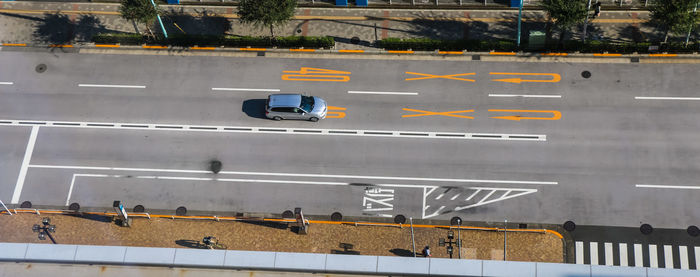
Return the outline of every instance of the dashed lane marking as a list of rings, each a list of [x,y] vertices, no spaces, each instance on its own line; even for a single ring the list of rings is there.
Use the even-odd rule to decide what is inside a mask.
[[[253,91],[272,92],[278,92],[281,90],[279,89],[270,89],[250,88],[213,88],[210,90],[215,91]]]
[[[12,85],[15,83],[11,82],[0,82],[0,85]]]
[[[559,95],[526,95],[506,94],[490,94],[487,96],[492,97],[513,97],[532,98],[560,98],[563,96]]]
[[[78,84],[79,87],[89,87],[108,88],[146,88],[146,86],[140,85],[115,85],[97,84]]]
[[[390,92],[372,91],[348,91],[349,94],[368,94],[387,95],[418,95],[418,93],[416,92]]]
[[[424,131],[396,131],[374,130],[330,129],[292,128],[259,127],[239,126],[223,126],[189,125],[151,124],[127,123],[76,122],[31,120],[4,120],[0,119],[0,126],[4,125],[9,126],[41,126],[67,128],[101,128],[112,129],[145,130],[174,131],[191,132],[195,131],[202,132],[243,133],[286,134],[321,135],[344,136],[382,137],[405,138],[453,139],[472,140],[505,140],[528,141],[546,141],[548,136],[537,134],[507,134],[485,133],[459,133]]]
[[[638,188],[653,188],[672,189],[700,189],[700,186],[688,186],[668,185],[658,185],[640,184],[636,184],[638,185],[634,185]]]
[[[650,97],[636,96],[635,99],[638,100],[681,100],[696,101],[700,100],[700,97]]]

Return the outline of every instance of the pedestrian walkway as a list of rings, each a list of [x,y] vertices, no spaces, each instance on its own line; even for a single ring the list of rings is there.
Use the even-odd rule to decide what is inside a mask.
[[[670,245],[664,245],[632,243],[592,242],[576,241],[575,248],[576,264],[604,265],[611,266],[627,266],[640,267],[663,268],[687,269],[697,270],[700,263],[700,246]]]

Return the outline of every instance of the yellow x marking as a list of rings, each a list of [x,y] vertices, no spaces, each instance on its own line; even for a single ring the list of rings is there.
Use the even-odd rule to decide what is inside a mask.
[[[475,82],[475,80],[471,79],[461,78],[457,78],[457,76],[468,76],[477,74],[475,73],[465,73],[449,75],[438,75],[421,73],[413,72],[404,72],[407,74],[417,75],[419,76],[423,76],[425,77],[408,78],[404,80],[407,81],[417,80],[432,79],[439,79],[437,78],[446,79],[457,80],[471,82]]]
[[[457,113],[467,113],[474,112],[474,110],[449,111],[447,112],[435,112],[413,109],[403,108],[404,112],[405,111],[415,112],[419,114],[402,115],[402,117],[416,117],[423,116],[436,115],[440,115],[450,117],[465,118],[472,119],[475,117],[461,115],[457,115]]]

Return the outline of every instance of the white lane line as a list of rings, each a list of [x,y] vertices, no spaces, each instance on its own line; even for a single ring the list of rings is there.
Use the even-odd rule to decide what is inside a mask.
[[[109,88],[146,88],[146,86],[138,85],[114,85],[94,84],[80,84],[77,86],[82,87],[90,87]]]
[[[608,266],[613,266],[613,244],[611,243],[606,243],[608,242],[604,243],[605,259],[605,265]]]
[[[696,246],[694,248],[695,264],[696,270],[700,270],[700,247]]]
[[[681,269],[689,270],[689,266],[688,251],[687,246],[679,246],[679,253],[680,265]]]
[[[597,265],[599,264],[598,255],[598,243],[596,242],[590,242],[589,248],[590,254],[590,264],[593,265]]]
[[[264,89],[246,88],[212,88],[213,91],[253,91],[272,92],[278,92],[281,90],[279,89]]]
[[[664,252],[664,258],[665,268],[673,268],[673,259],[672,246],[670,245],[665,245],[663,246]]]
[[[485,133],[461,133],[426,131],[377,130],[333,129],[289,128],[238,126],[185,125],[139,123],[80,122],[29,120],[8,120],[0,119],[0,125],[21,126],[29,126],[40,125],[48,127],[65,128],[115,129],[136,130],[194,132],[244,133],[265,134],[310,135],[343,136],[373,137],[410,138],[439,139],[476,140],[529,141],[543,142],[547,141],[546,135],[540,134],[519,134]]]
[[[461,193],[458,193],[449,199],[452,201],[459,197]]]
[[[19,200],[24,183],[29,166],[32,155],[39,130],[39,126],[33,126],[30,135],[25,152],[16,184],[11,201],[12,204],[18,204]]]
[[[445,194],[446,193],[443,193],[439,195],[434,199],[437,200],[438,200],[442,198]]]
[[[560,98],[563,96],[559,95],[526,95],[506,94],[490,94],[487,96],[492,97],[513,97],[532,98]]]
[[[13,85],[13,82],[0,82],[0,85]]]
[[[642,245],[640,244],[634,244],[634,249],[635,267],[643,267],[643,252]]]
[[[638,185],[634,185],[638,188],[655,188],[674,189],[700,189],[700,186],[684,186],[664,185],[658,185],[640,184],[636,184]]]
[[[644,97],[638,96],[634,98],[638,100],[688,100],[695,101],[700,100],[700,97]]]
[[[476,191],[467,198],[466,197],[465,201],[469,201],[477,194],[482,190],[478,189]]]
[[[576,264],[584,264],[584,242],[582,241],[576,241],[575,244],[575,249],[576,253],[575,256],[576,260]]]
[[[649,247],[650,266],[652,268],[658,268],[658,256],[657,245],[650,244]]]
[[[388,92],[370,91],[348,91],[349,94],[368,94],[387,95],[418,95],[418,93],[416,92]]]
[[[346,178],[363,179],[386,180],[418,181],[439,182],[452,182],[475,183],[510,184],[548,185],[558,185],[558,182],[538,181],[499,180],[462,179],[427,178],[421,177],[401,177],[379,176],[347,175],[319,174],[291,173],[261,172],[237,171],[222,171],[218,174],[247,175],[274,176],[323,178]],[[104,170],[135,171],[168,172],[197,173],[211,173],[210,171],[196,170],[162,169],[142,168],[102,167],[80,166],[39,165],[29,165],[29,167],[38,168],[71,169]]]
[[[620,266],[628,266],[628,259],[627,244],[625,243],[619,243],[619,252],[620,262]]]

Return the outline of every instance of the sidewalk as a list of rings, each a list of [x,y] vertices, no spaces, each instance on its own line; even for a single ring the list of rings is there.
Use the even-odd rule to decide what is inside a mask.
[[[49,239],[42,241],[38,240],[37,233],[32,232],[32,225],[41,223],[42,218],[47,217],[51,218],[51,224],[56,225],[56,231],[53,235],[58,244],[112,245],[181,248],[205,248],[201,243],[204,236],[214,236],[230,250],[323,253],[387,256],[412,256],[412,244],[410,227],[360,226],[333,224],[311,223],[308,235],[300,235],[293,232],[285,224],[273,222],[254,222],[199,220],[156,218],[151,219],[135,218],[131,227],[119,227],[107,217],[101,216],[41,215],[22,213],[13,216],[5,214],[0,215],[0,242],[51,243]],[[507,259],[513,261],[551,262],[564,263],[563,240],[553,233],[516,232],[507,232]],[[463,241],[462,259],[503,260],[504,232],[469,230],[462,230],[460,235]],[[438,228],[414,227],[416,249],[419,253],[426,245],[430,246],[433,257],[448,258],[446,247],[438,245],[439,239],[447,236],[447,229]],[[342,249],[340,243],[353,244],[352,249]],[[458,252],[455,244],[454,258],[457,258]],[[456,240],[458,235],[455,229],[454,234]]]
[[[302,35],[307,36],[331,36],[336,39],[336,49],[376,49],[375,42],[385,38],[411,38],[422,37],[446,39],[514,39],[517,28],[517,10],[428,10],[394,9],[324,8],[309,8],[299,7],[295,18],[285,25],[275,27],[275,34],[282,36]],[[77,44],[89,42],[94,34],[102,32],[146,32],[145,26],[137,26],[119,17],[118,4],[98,3],[70,3],[5,1],[0,3],[0,26],[4,27],[0,35],[0,43]],[[244,35],[263,36],[270,34],[266,29],[239,23],[233,6],[194,6],[160,5],[165,12],[163,22],[168,33]],[[601,16],[591,21],[588,31],[590,39],[621,41],[659,40],[663,34],[647,23],[648,11],[603,11]],[[523,11],[523,31],[524,37],[532,30],[544,30],[545,14],[541,11]],[[582,34],[579,29],[575,34],[568,33],[568,37],[576,39]],[[160,27],[156,25],[150,28],[159,33]]]

